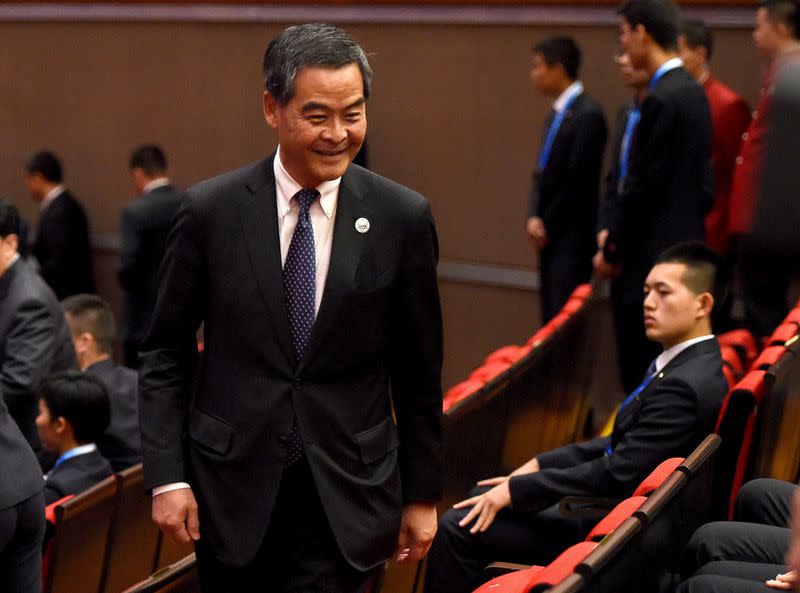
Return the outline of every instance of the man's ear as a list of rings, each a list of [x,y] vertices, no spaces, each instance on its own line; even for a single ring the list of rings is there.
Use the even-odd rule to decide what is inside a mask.
[[[263,108],[265,119],[269,126],[276,130],[278,123],[278,111],[279,107],[278,103],[272,95],[268,91],[264,91],[263,96]]]
[[[54,420],[54,428],[55,432],[59,435],[64,435],[69,427],[68,423],[63,416],[60,416]]]
[[[697,318],[707,317],[710,316],[714,306],[714,298],[710,292],[705,292],[697,296],[698,302]]]

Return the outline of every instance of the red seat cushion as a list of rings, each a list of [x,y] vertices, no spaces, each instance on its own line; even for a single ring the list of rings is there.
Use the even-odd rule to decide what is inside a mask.
[[[783,355],[787,351],[784,345],[777,345],[775,346],[769,346],[762,351],[751,367],[755,370],[766,370],[777,362]]]
[[[736,384],[737,378],[732,369],[728,365],[723,365],[723,369],[722,369],[726,379],[728,385],[728,389],[730,389]]]
[[[786,342],[797,335],[798,331],[798,324],[790,322],[788,323],[784,323],[777,327],[769,339],[767,343],[770,346],[780,345],[785,346]]]
[[[485,364],[500,362],[513,364],[526,355],[530,351],[531,347],[527,345],[523,346],[509,345],[500,348],[489,354],[484,361]]]
[[[570,300],[577,298],[584,299],[588,298],[592,293],[592,288],[590,284],[586,283],[578,286],[574,289],[570,296]]]
[[[570,298],[561,309],[560,313],[566,313],[571,315],[578,310],[584,306],[585,299],[579,298]]]
[[[528,591],[530,587],[529,583],[533,580],[538,573],[542,571],[544,567],[538,566],[532,566],[530,568],[507,573],[489,581],[474,591],[477,593],[482,593],[486,592],[497,593],[524,593]]]
[[[484,383],[483,381],[468,379],[455,385],[448,390],[443,399],[443,411],[446,412],[457,403],[483,387]]]
[[[618,527],[627,519],[647,500],[647,496],[633,496],[622,501],[603,518],[590,532],[585,539],[587,541],[598,541],[614,531]]]
[[[639,485],[634,492],[632,496],[647,496],[661,485],[676,469],[684,460],[684,458],[669,458],[658,465]]]
[[[784,320],[784,324],[789,322],[794,323],[800,325],[800,307],[796,307],[792,309]]]
[[[470,374],[469,379],[482,381],[485,383],[491,380],[506,370],[511,366],[509,362],[492,362],[481,365]]]
[[[747,330],[741,329],[726,332],[718,336],[718,340],[721,346],[729,345],[736,348],[745,356],[745,363],[749,366],[756,358],[760,349],[756,340],[752,334]]]
[[[736,376],[742,376],[745,371],[744,361],[737,350],[737,349],[729,345],[721,346],[721,354],[724,363],[726,363],[733,371]]]

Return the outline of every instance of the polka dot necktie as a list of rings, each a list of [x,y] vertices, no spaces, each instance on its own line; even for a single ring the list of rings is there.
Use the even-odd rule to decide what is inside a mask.
[[[292,340],[298,361],[302,359],[312,330],[315,318],[315,299],[316,269],[314,239],[309,210],[311,205],[320,193],[314,189],[301,189],[294,197],[300,208],[296,225],[283,268],[283,280]],[[285,466],[290,467],[302,459],[304,454],[302,440],[297,423],[295,419],[292,429],[284,440],[287,451]]]

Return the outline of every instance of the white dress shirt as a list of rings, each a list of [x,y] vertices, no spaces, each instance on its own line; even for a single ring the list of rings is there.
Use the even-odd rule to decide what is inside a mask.
[[[575,81],[560,94],[553,104],[554,111],[559,112],[563,111],[569,99],[574,96],[580,95],[583,91],[584,87],[581,81]]]
[[[160,177],[150,181],[144,185],[143,190],[143,194],[146,194],[160,187],[163,187],[171,185],[170,179],[166,177]]]
[[[679,354],[684,350],[695,344],[716,337],[712,334],[710,334],[682,342],[671,347],[665,350],[657,357],[655,362],[656,366],[656,373],[660,372],[670,362]]]
[[[332,248],[333,230],[341,178],[324,182],[315,188],[320,192],[320,197],[312,203],[309,211],[314,237],[316,265],[315,298],[315,315],[319,311],[330,262]],[[296,226],[299,212],[299,205],[293,196],[304,188],[294,180],[282,164],[279,145],[273,164],[276,185],[278,225],[282,266],[284,265],[293,234]],[[177,489],[190,488],[190,484],[179,482],[154,488],[152,492],[154,496]]]
[[[59,184],[49,191],[45,196],[40,205],[40,212],[43,212],[50,204],[54,200],[63,193],[66,189],[63,184]]]

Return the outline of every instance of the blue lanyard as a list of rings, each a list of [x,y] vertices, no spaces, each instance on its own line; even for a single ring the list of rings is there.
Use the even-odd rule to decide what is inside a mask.
[[[625,399],[620,406],[617,412],[617,416],[636,398],[646,389],[655,377],[657,373],[655,372],[646,377],[642,383],[629,395]],[[610,456],[612,454],[611,437],[609,437],[609,443],[605,451],[606,456]]]
[[[683,65],[676,59],[674,58],[669,60],[660,66],[654,74],[650,81],[648,85],[648,92],[652,91],[655,86],[662,77],[668,72]]]
[[[54,465],[52,469],[54,469],[58,467],[65,462],[70,459],[85,452],[80,450],[80,448],[74,448],[60,456]]]
[[[541,150],[538,162],[538,170],[541,171],[547,166],[552,150],[553,143],[567,113],[576,99],[582,93],[578,92],[574,92],[568,98],[564,105],[562,110],[556,112],[554,119],[549,129],[544,143]]]
[[[637,105],[634,103],[629,112],[621,147],[619,160],[618,191],[619,194],[623,193],[624,185],[628,175],[630,151],[633,135],[637,127],[641,117],[641,113]]]

